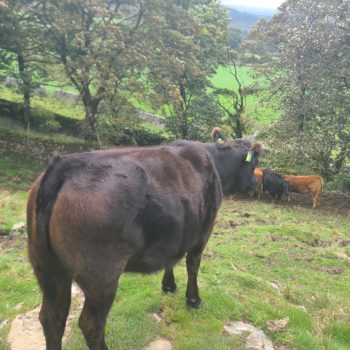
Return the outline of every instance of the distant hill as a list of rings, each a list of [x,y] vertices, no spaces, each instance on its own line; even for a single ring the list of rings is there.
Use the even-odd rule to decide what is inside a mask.
[[[230,24],[232,27],[240,29],[245,35],[249,32],[252,27],[253,27],[260,17],[264,17],[268,20],[272,17],[269,15],[259,15],[246,12],[242,12],[236,9],[230,8],[227,9],[230,11]]]

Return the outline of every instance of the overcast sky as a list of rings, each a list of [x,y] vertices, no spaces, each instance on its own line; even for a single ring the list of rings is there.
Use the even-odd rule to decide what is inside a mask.
[[[276,9],[283,1],[284,0],[221,0],[222,5],[232,6],[237,5],[249,7],[266,8],[272,9]]]

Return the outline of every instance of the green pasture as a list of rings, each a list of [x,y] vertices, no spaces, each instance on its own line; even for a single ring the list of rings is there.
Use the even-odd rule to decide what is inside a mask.
[[[251,86],[255,87],[260,86],[261,88],[256,94],[247,96],[246,99],[246,107],[244,115],[244,118],[248,120],[249,132],[253,132],[279,118],[280,116],[279,112],[275,109],[273,105],[266,102],[262,102],[262,95],[264,92],[264,88],[265,80],[263,76],[258,77],[253,67],[243,66],[237,66],[238,76],[243,88]],[[212,82],[215,87],[222,88],[232,88],[237,89],[238,85],[229,69],[230,68],[220,67],[215,75],[212,79]]]
[[[37,114],[58,114],[68,118],[79,119],[84,119],[84,110],[81,102],[62,98],[57,98],[54,93],[61,90],[68,92],[76,92],[73,86],[66,84],[62,87],[58,87],[63,83],[55,82],[51,82],[43,85],[48,93],[48,97],[33,96],[31,103],[33,108]],[[249,120],[249,132],[254,131],[271,122],[279,118],[279,114],[270,104],[261,102],[261,97],[263,90],[255,95],[249,95],[246,99],[246,109],[244,117]],[[213,86],[223,88],[237,88],[237,84],[229,70],[224,67],[220,67],[215,75],[211,79]],[[261,77],[257,78],[254,71],[254,68],[245,66],[237,66],[239,77],[243,87],[254,85],[264,86],[264,79]],[[167,112],[167,107],[161,108],[157,111],[155,111],[140,98],[132,96],[129,101],[137,108],[146,112],[150,112],[160,115]],[[22,98],[20,94],[12,89],[0,85],[0,98],[15,102],[21,102]]]
[[[49,115],[58,114],[65,117],[69,118],[78,119],[80,120],[84,118],[84,112],[83,107],[80,101],[74,101],[55,97],[53,92],[59,90],[54,88],[48,89],[48,96],[46,97],[33,96],[31,100],[31,106],[36,114],[43,114],[49,116]],[[22,101],[22,95],[12,89],[8,88],[4,86],[0,85],[0,98],[6,100],[14,102],[21,103]]]
[[[203,304],[199,310],[188,310],[185,305],[186,269],[183,261],[174,269],[179,291],[173,295],[163,294],[160,288],[162,273],[148,275],[124,274],[121,279],[116,299],[108,318],[106,333],[110,349],[141,349],[153,339],[160,336],[169,339],[175,348],[181,350],[243,349],[243,339],[223,335],[224,322],[240,320],[248,322],[265,331],[278,349],[291,350],[345,350],[350,348],[350,303],[349,299],[350,261],[350,218],[301,207],[287,207],[270,203],[244,199],[236,200],[226,199],[222,205],[211,237],[204,253],[199,275],[199,286]],[[0,330],[0,349],[6,349],[6,339],[10,323],[17,314],[33,308],[40,302],[40,293],[28,262],[24,236],[19,235],[11,237],[0,236],[0,322],[5,319],[10,322]],[[6,226],[25,219],[27,191],[33,178],[41,171],[41,167],[33,166],[22,159],[8,159],[0,163],[1,174],[0,189],[0,217]],[[87,349],[75,319],[70,337],[64,349],[69,350]],[[268,331],[266,321],[289,317],[287,328],[274,332]],[[156,312],[162,319],[159,324],[150,316]],[[13,209],[10,213],[7,209],[9,202]]]

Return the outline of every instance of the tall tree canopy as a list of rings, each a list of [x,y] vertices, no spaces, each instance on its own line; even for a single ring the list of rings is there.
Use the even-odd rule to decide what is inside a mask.
[[[185,139],[209,137],[209,130],[217,124],[218,112],[213,96],[207,92],[210,82],[209,78],[215,73],[218,66],[225,58],[225,42],[227,31],[227,13],[219,6],[218,1],[199,0],[195,1],[185,0],[164,0],[159,2],[159,8],[163,16],[157,24],[157,30],[152,37],[153,46],[148,73],[149,82],[155,94],[151,96],[152,100],[158,102],[158,107],[165,106],[164,111],[168,116],[167,121],[168,128],[177,136]]]
[[[37,16],[43,27],[46,36],[50,38],[50,45],[49,50],[55,54],[58,62],[62,65],[67,76],[79,92],[85,109],[86,131],[93,134],[96,128],[98,107],[101,101],[113,96],[118,96],[123,89],[130,87],[145,65],[146,57],[144,50],[146,37],[144,24],[146,20],[152,20],[153,2],[140,0],[122,0],[118,1],[98,0],[78,0],[74,1],[66,0],[55,1],[51,0],[41,0],[36,7]]]
[[[350,31],[350,0],[287,0],[280,7],[277,14],[268,22],[261,20],[248,36],[245,42],[245,48],[258,55],[264,64],[264,70],[270,81],[270,88],[271,96],[278,98],[284,117],[285,128],[282,127],[280,131],[284,131],[285,149],[291,157],[288,141],[295,137],[295,156],[298,161],[319,165],[317,170],[327,177],[331,176],[331,171],[338,171],[350,147],[350,95]],[[315,144],[308,142],[315,139],[316,134],[319,141]]]
[[[30,98],[34,88],[38,86],[38,81],[42,81],[46,75],[45,64],[49,62],[48,57],[44,58],[41,54],[42,49],[45,45],[45,38],[39,24],[36,20],[33,14],[33,8],[35,4],[33,1],[23,0],[8,0],[0,2],[0,67],[4,76],[15,78],[18,86],[23,96],[23,116],[28,128],[30,125]]]

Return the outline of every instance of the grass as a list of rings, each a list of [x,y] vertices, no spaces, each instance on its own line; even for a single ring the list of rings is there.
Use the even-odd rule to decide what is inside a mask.
[[[21,136],[28,137],[31,139],[35,139],[38,141],[50,140],[54,139],[58,143],[62,144],[77,143],[82,143],[84,140],[81,138],[79,138],[65,134],[55,133],[49,133],[31,129],[29,135],[27,129],[25,129],[21,123],[6,117],[0,116],[0,130],[9,131],[16,134]]]
[[[264,330],[277,346],[284,349],[327,350],[344,350],[350,348],[349,326],[350,320],[349,282],[350,276],[348,247],[350,218],[331,215],[320,211],[297,207],[285,207],[262,202],[243,200],[236,201],[225,200],[220,210],[213,233],[204,253],[199,275],[199,286],[203,304],[199,310],[188,310],[185,305],[186,269],[183,261],[174,269],[179,291],[173,295],[165,295],[160,292],[161,273],[149,275],[125,274],[121,278],[116,300],[110,312],[107,324],[107,341],[111,349],[141,349],[153,339],[160,336],[171,340],[176,349],[239,349],[243,349],[241,337],[226,337],[222,334],[224,322],[239,320],[246,321]],[[22,236],[16,236],[9,242],[2,237],[0,243],[0,322],[4,319],[12,320],[16,314],[32,308],[40,301],[40,294],[26,257]],[[7,174],[6,187],[0,191],[0,204],[6,203],[4,191],[10,195],[16,208],[12,213],[6,214],[6,206],[0,205],[0,217],[7,222],[13,218],[23,220],[25,211],[26,192],[32,179],[41,170],[17,159],[8,159],[0,163],[1,172]],[[65,349],[71,350],[86,349],[82,335],[75,320],[72,333]],[[289,316],[289,323],[283,331],[269,332],[265,321],[285,318]],[[0,348],[5,349],[5,341],[9,328],[7,324],[0,332]],[[161,315],[162,321],[158,324],[150,315],[153,311]],[[340,240],[347,244],[339,244]]]
[[[0,159],[0,235],[9,233],[14,224],[21,222],[25,222],[25,207],[30,186],[42,169],[42,166],[36,166],[20,157],[15,158],[13,157],[5,157]]]
[[[24,237],[14,237],[9,245],[4,246],[5,238],[0,236],[0,301],[0,322],[4,320],[8,320],[8,322],[4,327],[0,329],[0,349],[3,350],[7,349],[6,344],[7,335],[10,329],[11,321],[20,313],[32,309],[40,303],[40,295],[38,287],[30,266],[27,260],[27,255]]]
[[[65,99],[60,99],[54,96],[54,92],[60,89],[47,85],[48,97],[42,98],[43,97],[34,96],[31,101],[34,112],[38,114],[43,113],[46,115],[47,113],[58,114],[68,118],[83,120],[85,113],[83,107],[80,101],[73,101]],[[253,132],[274,120],[278,119],[280,115],[270,104],[260,102],[260,95],[249,95],[246,100],[246,111],[243,117],[249,121],[249,132]],[[211,79],[214,86],[222,88],[237,88],[237,84],[227,68],[220,67],[215,76]],[[244,87],[254,84],[264,84],[264,79],[254,77],[254,68],[244,66],[242,67],[238,66],[237,68],[240,81]],[[21,95],[6,87],[0,85],[0,98],[15,102],[22,102]],[[157,111],[153,111],[152,107],[131,96],[131,103],[137,108],[146,112],[161,114],[162,107]],[[66,85],[64,91],[77,92],[72,86]],[[168,108],[164,108],[165,113]]]
[[[43,97],[33,96],[31,99],[31,107],[33,108],[34,112],[38,114],[43,113],[48,114],[46,113],[58,114],[65,117],[74,119],[83,120],[85,113],[82,104],[78,101],[73,101],[66,99],[61,99],[54,96],[51,90],[47,97]],[[21,103],[22,101],[22,95],[4,86],[0,85],[0,98],[6,100],[14,102]]]

